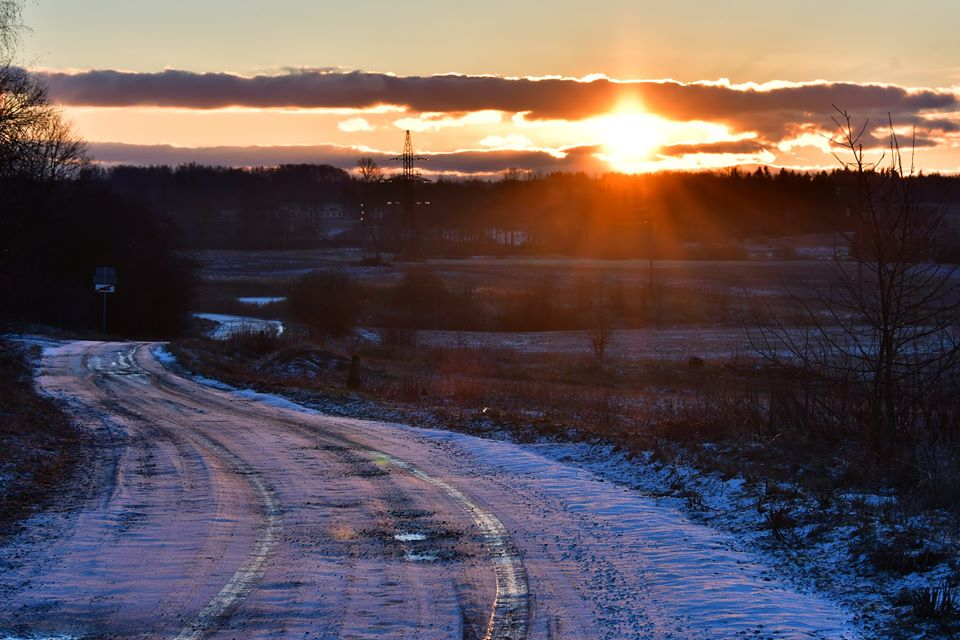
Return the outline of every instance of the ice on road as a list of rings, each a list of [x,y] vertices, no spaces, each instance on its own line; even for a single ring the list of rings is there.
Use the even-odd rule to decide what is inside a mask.
[[[0,546],[0,638],[81,637],[194,638],[585,638],[855,638],[858,632],[846,613],[817,595],[801,594],[772,578],[760,558],[734,550],[730,539],[643,495],[537,453],[535,448],[445,431],[326,416],[269,396],[199,383],[171,372],[148,344],[73,342],[46,348],[38,384],[63,400],[74,417],[98,436],[97,458],[60,508],[32,517],[23,533]]]

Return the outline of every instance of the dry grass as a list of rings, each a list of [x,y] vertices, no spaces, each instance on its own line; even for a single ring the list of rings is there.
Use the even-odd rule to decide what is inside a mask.
[[[9,534],[23,518],[42,508],[54,499],[59,489],[71,479],[82,459],[87,437],[72,425],[54,401],[38,395],[33,386],[26,355],[21,347],[0,341],[0,442],[0,474],[3,488],[0,506],[0,535]]]

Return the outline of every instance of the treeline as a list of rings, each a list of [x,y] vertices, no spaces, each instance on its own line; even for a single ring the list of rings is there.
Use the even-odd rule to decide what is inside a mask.
[[[520,253],[582,255],[605,257],[740,257],[736,243],[743,238],[849,231],[848,193],[856,179],[847,171],[811,173],[763,168],[748,172],[736,169],[717,172],[590,176],[561,173],[539,176],[509,170],[501,180],[441,180],[414,184],[412,197],[418,248],[429,255]],[[412,231],[403,209],[403,184],[384,178],[382,171],[360,178],[327,165],[285,165],[273,168],[243,169],[190,165],[175,168],[119,166],[101,171],[100,179],[113,191],[135,200],[181,230],[179,246],[186,248],[307,248],[365,243],[369,250],[404,251]],[[944,202],[957,184],[957,178],[934,175],[919,178],[930,202]],[[365,214],[365,225],[360,222],[361,209]]]
[[[697,257],[739,257],[731,243],[743,237],[824,232],[843,224],[843,207],[836,179],[830,175],[761,169],[756,172],[659,173],[634,176],[615,174],[594,178],[581,174],[555,174],[543,177],[516,177],[512,173],[500,182],[434,183],[421,188],[430,205],[422,207],[425,243],[469,247],[485,243],[491,248],[504,247],[535,252],[608,257],[683,256],[691,251],[690,243],[696,243]]]
[[[98,171],[98,178],[115,193],[135,201],[179,230],[178,246],[189,249],[204,248],[214,249],[303,248],[324,246],[332,235],[329,222],[348,221],[356,202],[353,182],[346,171],[327,165],[286,165],[275,168],[239,169],[188,164],[174,168],[163,166],[142,167],[120,166]]]

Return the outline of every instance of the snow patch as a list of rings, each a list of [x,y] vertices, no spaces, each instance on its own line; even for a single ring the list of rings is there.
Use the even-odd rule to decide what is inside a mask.
[[[225,340],[237,334],[245,332],[269,332],[280,336],[284,333],[285,327],[282,321],[276,320],[267,320],[253,317],[211,313],[194,313],[192,317],[213,322],[218,325],[206,334],[210,337],[217,340]]]
[[[218,380],[196,375],[187,375],[190,379],[205,386],[228,392],[240,399],[263,402],[273,407],[315,415],[323,415],[320,411],[311,408],[294,402],[280,395],[260,392],[250,389],[239,389]],[[156,344],[151,347],[151,352],[156,359],[166,366],[171,367],[178,365],[177,359],[167,348],[165,344]]]
[[[238,297],[237,301],[242,304],[257,306],[263,306],[286,301],[286,296],[274,296],[272,297]]]

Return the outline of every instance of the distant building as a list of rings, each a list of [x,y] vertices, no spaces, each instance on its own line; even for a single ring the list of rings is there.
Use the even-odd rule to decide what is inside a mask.
[[[346,209],[342,203],[336,202],[325,202],[323,203],[284,203],[279,206],[280,212],[295,218],[334,219],[341,219],[345,217]]]

